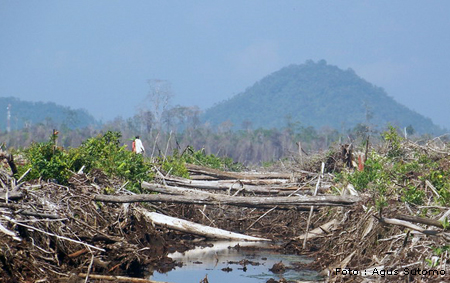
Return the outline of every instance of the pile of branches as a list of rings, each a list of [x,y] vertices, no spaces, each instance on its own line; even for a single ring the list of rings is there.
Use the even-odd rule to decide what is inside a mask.
[[[450,227],[448,220],[450,213],[450,207],[439,202],[440,197],[438,192],[429,181],[417,178],[421,172],[408,172],[408,180],[416,184],[417,190],[425,191],[423,203],[419,205],[403,201],[399,195],[391,194],[387,197],[387,206],[376,209],[375,200],[376,196],[369,190],[357,192],[349,185],[353,192],[361,197],[362,201],[349,209],[335,208],[327,208],[313,216],[313,226],[321,228],[320,234],[309,240],[308,248],[316,260],[309,267],[320,270],[329,282],[374,282],[446,282],[450,280]],[[445,143],[436,139],[425,143],[420,143],[404,140],[399,147],[403,160],[414,160],[417,156],[417,152],[425,154],[446,171],[450,166],[450,150]],[[377,152],[383,155],[389,152],[389,148],[378,148]],[[293,245],[301,246],[301,241],[296,241]],[[344,187],[346,184],[334,184],[338,187]]]
[[[2,170],[0,175],[2,187],[0,191],[0,276],[4,282],[57,282],[74,278],[94,278],[99,275],[116,276],[142,277],[147,273],[152,272],[152,267],[156,269],[163,268],[162,263],[173,264],[170,258],[167,258],[167,245],[168,237],[159,232],[134,209],[135,204],[103,204],[92,200],[93,195],[102,194],[115,188],[121,188],[120,184],[115,184],[99,170],[94,170],[88,174],[75,174],[70,180],[68,186],[37,180],[32,183],[18,183],[8,171]]]
[[[449,253],[447,248],[450,234],[435,220],[427,218],[407,216],[407,209],[397,205],[393,205],[380,213],[368,208],[371,198],[365,197],[366,201],[359,206],[345,211],[333,208],[327,213],[333,217],[326,217],[319,220],[319,214],[313,222],[318,227],[334,219],[333,226],[323,229],[324,233],[320,236],[309,240],[308,249],[316,260],[307,267],[318,270],[331,282],[341,282],[345,281],[358,282],[371,282],[375,280],[389,282],[444,282],[450,279]],[[442,217],[449,208],[441,208],[442,212],[436,218]],[[296,246],[301,246],[299,241]]]
[[[0,278],[4,278],[7,282],[55,282],[73,278],[91,280],[96,278],[115,280],[118,276],[127,277],[129,282],[134,282],[132,278],[143,278],[149,275],[155,270],[161,271],[170,270],[176,263],[166,256],[169,252],[186,250],[205,238],[171,230],[160,226],[154,226],[146,217],[145,210],[155,210],[164,214],[191,220],[211,226],[243,233],[264,235],[271,239],[284,240],[295,236],[303,227],[306,217],[301,206],[295,209],[279,207],[275,205],[258,208],[247,208],[224,205],[207,206],[191,204],[157,203],[157,205],[146,203],[121,203],[98,201],[96,197],[112,194],[120,198],[134,195],[125,189],[121,181],[109,178],[102,171],[93,169],[88,175],[81,172],[73,174],[68,185],[61,185],[53,181],[35,180],[31,182],[21,182],[22,177],[17,181],[8,170],[1,171],[0,208]],[[249,197],[262,194],[285,196],[304,194],[314,188],[318,174],[312,172],[297,172],[296,177],[292,174],[275,174],[276,180],[254,180],[255,184],[243,184],[244,181],[234,180],[231,188],[228,183],[213,186],[215,190],[221,190],[225,187],[224,195],[238,195]],[[229,175],[233,173],[217,172],[222,176],[226,175],[228,179],[244,179],[248,177]],[[175,181],[167,177],[162,183]]]

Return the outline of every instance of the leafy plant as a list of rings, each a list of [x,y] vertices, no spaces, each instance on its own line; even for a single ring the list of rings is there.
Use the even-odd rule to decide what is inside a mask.
[[[425,260],[429,266],[433,268],[434,267],[438,266],[439,262],[439,259],[435,260],[429,259],[425,259]]]
[[[243,168],[242,164],[236,163],[233,162],[232,158],[228,157],[219,157],[213,154],[206,154],[204,150],[198,150],[196,151],[189,145],[182,155],[182,159],[187,163],[205,166],[212,168],[221,170],[234,171],[239,171]]]
[[[450,224],[447,217],[445,217],[444,220],[440,221],[442,225],[444,230],[448,230],[446,229],[450,228]]]
[[[345,178],[358,190],[363,190],[368,188],[369,184],[374,185],[380,189],[384,186],[382,185],[390,183],[390,178],[386,165],[387,161],[380,155],[375,152],[370,152],[364,167],[364,171],[359,171],[349,172]]]
[[[175,150],[172,156],[168,156],[163,158],[159,158],[159,162],[162,168],[165,172],[173,175],[182,177],[189,178],[189,174],[187,169],[185,165],[186,163],[203,166],[215,169],[230,171],[239,171],[242,169],[242,165],[238,163],[234,163],[232,159],[228,157],[218,157],[213,154],[205,154],[204,150],[195,151],[192,146],[188,146],[184,152],[180,154],[178,150]]]
[[[174,175],[175,176],[179,176],[185,178],[189,178],[189,173],[185,165],[185,161],[177,154],[172,155],[174,156],[169,156],[161,161],[161,166],[164,171],[168,174]]]
[[[450,251],[450,246],[446,245],[439,247],[433,247],[432,245],[431,249],[432,249],[435,256],[432,257],[432,259],[425,259],[425,260],[431,267],[435,267],[439,264],[441,255],[442,255],[446,252]]]
[[[402,201],[414,204],[419,205],[423,204],[423,201],[425,196],[425,192],[416,187],[412,186],[408,186],[404,191],[404,193],[402,197]]]
[[[19,166],[19,174],[23,174],[26,170],[31,169],[31,170],[26,177],[27,180],[41,178],[45,180],[54,180],[59,183],[66,184],[68,179],[72,173],[70,172],[71,164],[67,154],[63,149],[55,146],[54,142],[50,140],[50,141],[43,143],[33,143],[29,148],[24,151],[25,157],[30,162],[21,168]]]
[[[31,147],[24,151],[28,163],[20,168],[19,174],[21,174],[31,167],[31,172],[27,175],[27,180],[41,178],[47,180],[52,179],[62,184],[66,184],[71,175],[79,170],[84,166],[84,172],[89,172],[96,167],[112,177],[117,177],[129,181],[128,188],[139,193],[140,182],[146,180],[152,180],[151,165],[145,161],[143,156],[134,153],[126,149],[126,146],[120,146],[121,133],[108,131],[106,134],[88,139],[78,148],[72,148],[67,151],[62,148],[55,146],[55,139],[53,134],[49,142],[41,143],[35,143]]]
[[[382,133],[382,136],[387,143],[388,147],[388,151],[387,156],[391,158],[394,158],[402,156],[404,154],[404,150],[402,148],[402,144],[403,138],[399,135],[397,131],[393,126],[389,126],[388,130]]]
[[[107,133],[89,139],[82,143],[81,147],[70,150],[70,157],[73,163],[74,171],[78,171],[84,165],[87,173],[94,168],[99,168],[108,175],[118,177],[122,179],[130,181],[128,188],[134,191],[140,191],[140,182],[151,180],[153,176],[151,169],[152,165],[144,160],[144,156],[135,153],[127,149],[125,145],[120,146],[121,133],[109,131]]]

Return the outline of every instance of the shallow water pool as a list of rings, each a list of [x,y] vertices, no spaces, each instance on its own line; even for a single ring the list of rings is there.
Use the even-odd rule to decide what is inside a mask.
[[[207,276],[209,283],[264,283],[271,278],[277,280],[284,278],[288,280],[311,281],[319,281],[321,278],[316,271],[308,270],[295,270],[287,269],[284,273],[278,274],[269,271],[275,264],[281,261],[286,266],[292,266],[294,262],[307,263],[313,261],[305,256],[289,255],[283,255],[267,249],[268,243],[261,243],[239,242],[241,248],[245,246],[259,247],[259,249],[234,249],[238,242],[225,242],[215,242],[213,247],[198,248],[182,253],[177,253],[168,255],[178,262],[182,262],[184,266],[176,268],[164,274],[156,272],[149,279],[157,281],[176,283],[198,283]],[[241,264],[244,259],[250,262],[246,264]]]

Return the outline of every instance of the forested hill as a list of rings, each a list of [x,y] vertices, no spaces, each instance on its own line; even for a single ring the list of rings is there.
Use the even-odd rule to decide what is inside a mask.
[[[50,126],[59,127],[63,126],[72,129],[85,127],[91,125],[98,125],[98,123],[93,116],[88,113],[87,111],[80,109],[75,110],[68,107],[61,106],[51,102],[46,103],[42,102],[34,102],[22,101],[13,97],[0,97],[0,130],[5,131],[7,127],[7,110],[9,104],[10,106],[10,124],[11,130],[19,130],[27,126],[31,126],[41,123],[46,123]]]
[[[254,129],[259,128],[279,128],[286,127],[288,121],[292,123],[299,123],[301,127],[311,126],[317,129],[327,126],[340,131],[346,131],[354,128],[360,124],[369,125],[373,128],[384,129],[388,124],[402,128],[410,126],[418,133],[440,134],[443,130],[430,120],[400,104],[392,98],[381,88],[375,86],[361,78],[351,69],[345,71],[329,64],[322,60],[318,62],[309,61],[300,65],[291,65],[269,75],[241,93],[206,110],[202,117],[204,121],[216,126],[226,121],[230,121],[235,129],[241,129],[250,126]]]

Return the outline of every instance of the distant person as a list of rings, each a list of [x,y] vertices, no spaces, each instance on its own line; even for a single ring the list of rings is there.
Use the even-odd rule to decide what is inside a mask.
[[[135,139],[132,144],[132,148],[133,152],[138,153],[136,154],[141,154],[145,153],[145,149],[139,136],[136,136]]]

